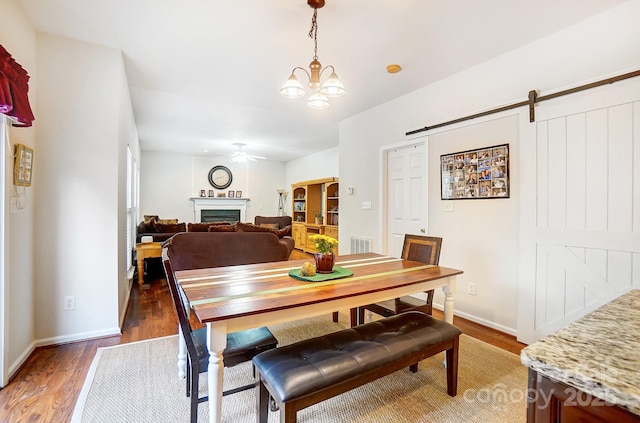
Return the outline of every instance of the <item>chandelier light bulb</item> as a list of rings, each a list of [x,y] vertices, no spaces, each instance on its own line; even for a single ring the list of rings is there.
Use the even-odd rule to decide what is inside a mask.
[[[320,110],[325,109],[329,107],[329,102],[326,96],[319,92],[316,92],[312,95],[311,95],[307,103],[308,107],[316,110]]]
[[[292,73],[288,79],[283,85],[280,91],[281,95],[287,98],[299,98],[305,95],[304,89],[301,83],[297,80],[296,76]]]
[[[332,72],[328,79],[322,86],[320,92],[328,97],[339,97],[345,94],[344,84],[340,81],[336,73]]]

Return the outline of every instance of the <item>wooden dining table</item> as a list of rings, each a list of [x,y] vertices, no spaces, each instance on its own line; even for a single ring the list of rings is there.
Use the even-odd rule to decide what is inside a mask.
[[[222,353],[226,346],[226,337],[228,333],[335,312],[441,287],[445,295],[444,306],[444,319],[451,324],[453,320],[453,297],[455,290],[456,277],[463,271],[371,253],[341,256],[337,257],[335,265],[352,272],[351,276],[326,281],[312,282],[296,279],[289,275],[290,271],[300,268],[306,260],[297,260],[203,269],[175,271],[176,281],[183,291],[191,310],[207,328],[207,344],[210,354],[208,369],[209,418],[211,422],[220,422],[223,380],[223,360]]]

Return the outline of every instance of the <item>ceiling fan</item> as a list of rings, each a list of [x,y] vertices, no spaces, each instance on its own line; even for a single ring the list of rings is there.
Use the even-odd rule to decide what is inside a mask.
[[[265,157],[249,154],[242,150],[242,148],[247,145],[243,143],[233,143],[233,145],[238,147],[238,151],[237,151],[232,154],[232,162],[242,163],[248,161],[246,160],[255,161],[259,159],[263,160],[266,159]]]

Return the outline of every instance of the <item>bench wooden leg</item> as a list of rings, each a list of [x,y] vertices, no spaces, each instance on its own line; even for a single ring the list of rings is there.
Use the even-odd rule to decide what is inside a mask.
[[[458,358],[459,340],[459,336],[454,338],[454,344],[453,348],[446,350],[447,376],[447,393],[451,396],[457,396],[458,366]]]
[[[365,308],[363,307],[358,307],[357,312],[357,320],[359,323],[360,324],[364,324],[365,320]]]
[[[256,397],[257,423],[267,423],[270,395],[266,387],[260,378],[259,378],[257,393]]]
[[[359,308],[351,308],[350,311],[350,323],[351,327],[357,326],[359,323],[358,318],[358,314]]]
[[[338,322],[339,318],[339,312],[333,312],[332,314],[332,318],[333,322]]]
[[[295,407],[286,404],[282,404],[280,408],[280,423],[296,423],[297,419],[297,412],[295,408]]]

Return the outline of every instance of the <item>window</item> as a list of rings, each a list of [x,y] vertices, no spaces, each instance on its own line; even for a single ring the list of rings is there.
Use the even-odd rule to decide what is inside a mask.
[[[129,146],[127,146],[127,221],[126,225],[127,256],[127,269],[131,269],[134,265],[133,260],[133,251],[135,247],[136,231],[138,216],[138,205],[139,197],[138,193],[139,189],[139,170],[136,163]]]

